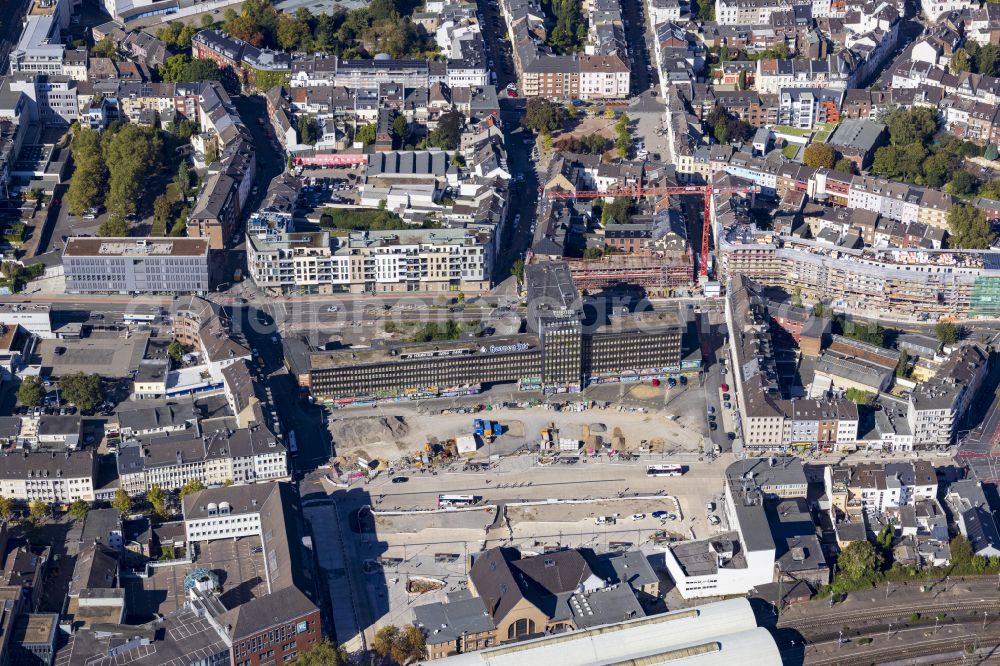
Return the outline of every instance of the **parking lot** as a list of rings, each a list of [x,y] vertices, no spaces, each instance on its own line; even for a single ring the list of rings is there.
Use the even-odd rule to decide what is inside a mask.
[[[149,578],[128,577],[124,579],[128,612],[132,621],[144,622],[155,616],[171,612],[182,606],[186,599],[184,581],[187,574],[196,569],[206,568],[218,576],[221,590],[220,599],[228,607],[234,607],[267,593],[266,574],[263,555],[259,550],[261,543],[260,537],[246,537],[241,539],[200,542],[196,547],[198,554],[193,564],[151,568]]]

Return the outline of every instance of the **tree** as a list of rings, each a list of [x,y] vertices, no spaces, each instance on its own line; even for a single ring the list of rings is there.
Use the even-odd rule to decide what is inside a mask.
[[[176,363],[181,363],[184,355],[187,351],[184,345],[177,340],[173,340],[168,346],[167,351],[168,356]]]
[[[624,112],[618,119],[615,124],[615,146],[620,156],[626,157],[631,143],[631,134],[629,128],[630,119]]]
[[[935,335],[940,342],[947,345],[955,344],[959,340],[960,334],[960,330],[958,326],[952,322],[942,321],[937,324],[935,328]]]
[[[465,119],[462,113],[458,111],[449,111],[441,116],[438,121],[437,127],[431,131],[427,138],[427,145],[439,148],[443,150],[456,150],[460,145],[462,127],[464,126]]]
[[[578,115],[578,110],[576,106],[572,104],[567,104],[564,110],[566,118],[572,119],[576,119]]]
[[[198,479],[191,479],[185,483],[179,492],[180,497],[183,498],[187,495],[192,493],[201,491],[205,489],[205,485]]]
[[[169,515],[167,501],[167,494],[159,484],[154,484],[146,494],[146,500],[150,505],[155,516],[162,519]]]
[[[555,132],[562,127],[564,107],[551,102],[542,97],[530,97],[526,103],[526,108],[522,123],[526,127],[540,134]]]
[[[588,247],[584,249],[583,256],[584,259],[598,259],[602,257],[604,253],[603,249],[599,247]]]
[[[120,214],[115,214],[108,217],[99,227],[98,235],[109,237],[125,237],[129,235],[129,225]]]
[[[953,175],[948,187],[951,193],[960,196],[969,196],[975,193],[978,188],[979,182],[977,178],[967,171],[963,169],[959,169]]]
[[[974,553],[971,544],[965,536],[961,535],[956,535],[950,542],[950,558],[952,564],[959,568],[969,565],[974,557]]]
[[[891,524],[887,524],[876,536],[876,543],[883,553],[883,556],[890,551],[892,543],[895,533],[894,528]]]
[[[299,654],[297,658],[291,662],[291,666],[350,666],[350,661],[346,652],[342,647],[336,646],[329,641],[323,641],[313,646],[306,651]]]
[[[112,507],[116,509],[124,516],[126,516],[130,514],[132,510],[132,501],[130,495],[122,488],[118,488],[112,501]]]
[[[741,69],[739,74],[738,83],[739,90],[747,90],[748,86],[747,77],[747,72],[745,69]]]
[[[366,124],[358,128],[355,137],[355,141],[363,144],[367,146],[375,141],[376,137],[376,128],[374,124]]]
[[[624,197],[617,197],[612,202],[604,204],[601,213],[601,222],[603,226],[614,223],[622,224],[626,224],[630,221],[631,199]]]
[[[94,374],[86,374],[79,372],[61,378],[59,384],[62,397],[74,404],[83,412],[92,411],[104,398],[104,393],[100,375]]]
[[[210,14],[206,14],[201,15],[200,23],[202,28],[205,29],[211,28],[214,22]]]
[[[423,631],[418,627],[414,625],[407,625],[404,630],[404,636],[409,647],[409,660],[419,660],[425,658],[426,646],[426,641]]]
[[[523,280],[524,270],[524,263],[522,259],[517,259],[512,263],[511,268],[511,274],[519,280]]]
[[[314,145],[318,137],[318,133],[315,122],[308,114],[299,114],[297,121],[297,129],[300,143]],[[371,134],[371,141],[364,141],[366,145],[374,141],[374,130]],[[360,129],[374,126],[366,125]],[[361,129],[357,134],[361,135]]]
[[[167,193],[162,193],[154,200],[153,213],[153,226],[165,229],[171,215],[173,203],[171,198]]]
[[[840,575],[852,583],[856,583],[871,579],[879,572],[883,561],[882,556],[869,541],[865,540],[850,542],[840,553],[837,560],[837,567]]]
[[[12,519],[14,511],[14,504],[12,499],[0,495],[0,519],[8,522]]]
[[[393,119],[393,132],[401,146],[405,141],[409,133],[409,126],[405,115],[399,114]]]
[[[814,143],[809,144],[805,149],[803,157],[804,162],[807,166],[816,168],[817,167],[834,168],[838,157],[836,152],[831,145],[824,143]]]
[[[967,205],[955,205],[950,208],[947,214],[950,236],[948,244],[950,248],[963,249],[986,249],[992,246],[996,236],[983,211],[975,207]]]
[[[34,524],[40,523],[49,513],[49,508],[48,504],[40,500],[35,500],[29,503],[29,520]]]
[[[69,511],[72,517],[78,520],[82,520],[86,518],[88,512],[90,507],[89,503],[81,498],[79,498],[71,504]]]
[[[400,633],[398,627],[390,624],[379,629],[375,634],[372,643],[372,650],[384,658],[390,657],[393,645],[399,637]]]
[[[106,182],[106,170],[103,160],[100,134],[88,128],[82,128],[74,135],[71,151],[75,167],[66,196],[66,200],[70,213],[74,215],[82,215],[90,208],[98,205],[103,202]]]
[[[970,72],[972,69],[972,62],[968,52],[963,48],[955,49],[949,64],[952,73],[957,75],[966,72]]]
[[[996,161],[1000,156],[1000,152],[995,144],[989,143],[985,148],[983,154],[983,158],[990,161]]]
[[[209,80],[220,80],[221,72],[218,67],[213,61],[206,59],[192,59],[188,54],[178,54],[169,57],[157,70],[162,80],[169,82],[195,82]]]
[[[309,25],[286,13],[282,12],[279,17],[276,34],[278,43],[285,50],[295,50],[301,47],[310,37]]]
[[[900,355],[895,370],[895,377],[906,377],[909,371],[909,366],[910,358],[908,353],[905,349],[900,351]]]
[[[802,299],[802,291],[801,286],[797,285],[794,290],[792,295],[791,302],[794,307],[802,307],[803,304]]]
[[[94,46],[91,50],[91,55],[95,57],[100,57],[114,59],[118,58],[117,47],[115,43],[110,37],[106,36],[94,45]]]
[[[173,182],[179,197],[182,202],[186,202],[190,185],[190,177],[188,165],[186,160],[182,160],[179,166]]]
[[[937,130],[939,121],[937,108],[915,107],[909,109],[897,109],[888,116],[888,125],[891,142],[893,146],[903,146],[915,143],[926,145]]]
[[[17,392],[17,400],[19,404],[32,407],[40,404],[45,395],[45,391],[41,379],[37,376],[27,376],[22,380]]]

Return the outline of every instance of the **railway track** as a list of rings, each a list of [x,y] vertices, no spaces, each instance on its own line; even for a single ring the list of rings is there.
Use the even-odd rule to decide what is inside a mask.
[[[815,657],[807,654],[803,662],[808,666],[848,665],[867,666],[882,664],[899,659],[915,663],[914,657],[940,654],[958,650],[958,655],[954,658],[949,658],[949,662],[960,663],[964,661],[960,655],[969,654],[967,664],[991,663],[978,656],[965,652],[968,646],[978,644],[978,646],[1000,644],[1000,634],[979,635],[972,633],[964,633],[960,636],[937,636],[923,640],[907,640],[896,645],[887,645],[875,647],[866,647],[862,654],[851,655],[839,651],[831,656]],[[934,660],[935,666],[942,662]],[[987,659],[996,659],[993,655]]]
[[[794,619],[781,618],[777,625],[779,629],[790,629],[805,630],[817,628],[828,629],[832,626],[869,621],[881,621],[887,618],[896,618],[918,613],[925,616],[947,611],[956,612],[996,611],[1000,605],[1000,597],[982,597],[977,599],[968,601],[957,600],[946,602],[933,602],[864,610],[842,613],[830,613],[817,617]]]

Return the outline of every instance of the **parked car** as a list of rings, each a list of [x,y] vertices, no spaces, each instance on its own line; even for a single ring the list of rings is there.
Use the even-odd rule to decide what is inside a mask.
[[[719,525],[721,521],[720,521],[719,517],[713,514],[712,514],[708,516],[708,520],[710,524],[714,526]]]
[[[640,521],[644,519],[646,514],[642,513],[631,514],[633,515],[631,517],[633,521]]]

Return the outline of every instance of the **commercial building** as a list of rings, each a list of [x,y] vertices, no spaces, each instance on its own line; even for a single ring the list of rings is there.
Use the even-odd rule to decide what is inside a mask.
[[[191,480],[200,480],[204,485],[222,484],[228,481],[241,484],[288,479],[287,451],[277,437],[262,424],[255,424],[250,427],[233,430],[224,427],[211,431],[203,430],[207,425],[191,433],[183,432],[127,441],[122,444],[117,453],[117,464],[121,487],[132,495],[144,494],[155,484],[167,490],[178,490]]]
[[[41,451],[3,452],[0,456],[0,495],[12,499],[27,501],[39,500],[50,503],[71,503],[77,499],[83,499],[90,502],[94,501],[95,458],[92,451],[67,452]]]
[[[758,627],[749,599],[731,599],[724,601],[639,619],[612,622],[565,635],[536,638],[513,645],[508,645],[452,656],[435,663],[445,666],[518,666],[525,664],[557,663],[563,666],[588,666],[592,664],[644,663],[655,664],[679,658],[694,666],[719,666],[737,661],[746,666],[777,666],[783,663],[776,644],[765,628]]]
[[[486,230],[458,228],[352,232],[344,237],[331,237],[329,232],[301,232],[248,235],[247,250],[249,276],[259,287],[299,293],[353,293],[433,291],[477,291],[490,288],[495,254],[494,235]]]
[[[730,357],[740,388],[736,393],[742,419],[742,446],[751,450],[766,451],[785,451],[788,447],[805,448],[820,448],[826,451],[855,448],[858,436],[859,414],[857,404],[843,398],[797,399],[782,398],[772,342],[767,306],[750,280],[742,277],[738,283],[731,285],[726,301],[726,316],[730,332]]]
[[[209,288],[209,240],[190,238],[154,238],[142,239],[73,237],[66,241],[63,257],[67,293],[110,292],[126,294],[135,293],[206,293]]]
[[[987,358],[985,352],[976,345],[967,345],[953,352],[933,379],[921,383],[910,393],[907,409],[907,421],[913,436],[914,447],[941,447],[949,445],[953,442],[959,423],[972,401],[987,372]]]
[[[804,582],[814,588],[829,583],[830,569],[817,536],[806,502],[808,482],[802,463],[796,457],[740,460],[727,468],[723,505],[730,531],[707,539],[674,544],[665,548],[665,564],[681,595],[686,599],[747,593],[754,588],[779,580],[786,583]]]
[[[211,584],[211,576],[193,581],[194,586],[187,590],[183,606],[145,625],[123,625],[124,609],[97,625],[75,627],[66,644],[60,648],[56,662],[62,666],[90,666],[107,663],[112,656],[137,666],[161,666],[166,663],[211,665],[230,664],[256,665],[289,663],[323,639],[321,614],[316,602],[311,550],[305,541],[297,494],[289,484],[276,483],[257,486],[233,486],[205,490],[187,495],[182,502],[185,519],[197,520],[199,515],[207,516],[208,506],[252,507],[254,498],[259,502],[254,514],[257,530],[242,537],[257,540],[263,568],[257,571],[264,581],[264,594],[219,596]],[[104,597],[119,592],[124,602],[124,589],[109,589]],[[113,655],[108,654],[109,640],[117,646]],[[232,534],[220,538],[232,541]]]
[[[392,345],[328,352],[305,352],[288,358],[291,368],[316,399],[340,405],[376,400],[416,399],[430,396],[473,394],[493,384],[516,383],[521,389],[554,392],[574,392],[591,383],[642,381],[701,370],[701,355],[677,315],[658,313],[615,316],[605,323],[584,329],[581,301],[565,262],[545,262],[526,266],[529,333],[524,334],[422,344]]]
[[[429,604],[415,608],[417,623],[427,633],[428,655],[433,659],[560,632],[580,630],[623,618],[641,617],[645,615],[628,578],[657,579],[641,552],[632,559],[638,570],[621,577],[608,562],[590,551],[566,550],[525,557],[514,548],[496,547],[476,555],[468,575],[468,589],[445,603]]]

